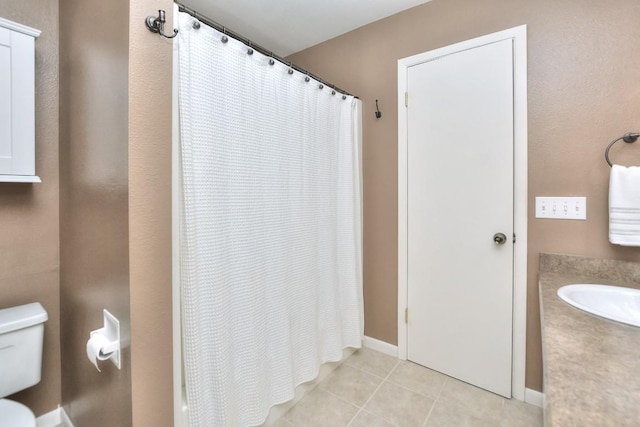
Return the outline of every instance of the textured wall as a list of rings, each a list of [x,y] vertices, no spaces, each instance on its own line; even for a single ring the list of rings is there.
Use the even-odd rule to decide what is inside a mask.
[[[369,25],[291,56],[293,62],[360,96],[364,104],[364,267],[366,334],[391,343],[397,343],[397,59],[482,35],[524,24],[528,24],[529,156],[529,221],[527,363],[527,387],[540,390],[542,377],[537,282],[537,265],[539,252],[553,252],[640,261],[640,249],[611,246],[607,239],[607,199],[609,166],[604,162],[603,153],[608,142],[628,131],[640,131],[640,86],[637,79],[640,66],[640,3],[636,0],[621,0],[614,3],[591,0],[435,0]],[[555,221],[534,219],[534,196],[588,196],[588,221]],[[640,144],[612,149],[612,157],[622,164],[640,164]],[[374,119],[375,99],[379,99],[382,119]]]
[[[61,264],[60,287],[62,361],[62,404],[76,426],[127,426],[132,424],[131,393],[131,359],[129,341],[129,274],[128,171],[128,118],[129,2],[123,0],[109,1],[90,0],[82,1],[60,0],[60,51],[61,55],[60,112],[60,158]],[[102,309],[107,309],[120,320],[123,338],[122,370],[118,370],[111,362],[101,362],[102,372],[98,372],[88,361],[85,350],[89,332],[103,326]]]
[[[173,426],[172,375],[172,354],[171,221],[171,154],[172,42],[149,32],[143,24],[145,17],[161,8],[167,10],[167,21],[171,24],[173,3],[168,0],[141,0],[131,3],[130,15],[129,78],[129,210],[130,244],[131,342],[133,424],[137,426]],[[169,23],[165,32],[170,33],[172,28]]]
[[[63,359],[62,402],[75,425],[138,425],[169,426],[173,424],[172,392],[171,245],[171,42],[149,32],[144,25],[144,18],[162,8],[172,11],[172,2],[75,2],[61,0],[62,103],[61,194],[62,215],[61,256],[61,290]],[[90,330],[100,327],[102,308],[106,308],[119,318],[124,329],[123,367],[120,372],[107,362],[100,374],[86,360],[84,348]]]
[[[36,122],[36,173],[43,181],[39,184],[0,183],[0,299],[0,309],[32,302],[40,302],[48,312],[49,319],[45,324],[44,347],[42,379],[39,384],[10,397],[27,405],[38,415],[54,410],[60,402],[59,283],[58,166],[58,0],[0,1],[0,17],[33,27],[43,32],[35,41],[36,57],[36,102],[35,106]]]

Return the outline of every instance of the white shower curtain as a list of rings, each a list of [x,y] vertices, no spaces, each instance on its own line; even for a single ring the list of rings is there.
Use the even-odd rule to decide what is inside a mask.
[[[190,426],[250,426],[263,424],[271,406],[292,399],[296,385],[316,378],[322,362],[340,360],[344,347],[360,347],[363,333],[360,166],[359,145],[360,101],[351,96],[333,95],[330,88],[320,89],[317,81],[306,82],[304,73],[288,74],[289,67],[256,52],[248,56],[246,46],[232,39],[222,44],[222,34],[204,24],[198,29],[193,28],[194,17],[180,12],[178,41],[179,69],[178,85],[182,195],[180,226],[180,257],[185,377]]]

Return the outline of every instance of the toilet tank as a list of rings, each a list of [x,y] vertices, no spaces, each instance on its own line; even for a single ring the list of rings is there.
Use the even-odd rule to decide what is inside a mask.
[[[41,378],[44,323],[48,318],[47,313],[39,303],[31,303],[24,305],[8,308],[0,309],[0,398],[4,397],[37,384]]]

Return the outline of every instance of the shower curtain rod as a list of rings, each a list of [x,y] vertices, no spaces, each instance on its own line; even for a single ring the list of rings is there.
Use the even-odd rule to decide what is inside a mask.
[[[304,69],[281,57],[275,54],[271,51],[259,45],[255,44],[250,40],[243,36],[233,31],[190,8],[178,2],[174,2],[178,7],[180,12],[184,12],[215,29],[245,44],[250,48],[276,60],[305,75],[316,80],[322,84],[331,88],[335,91],[344,95],[357,97],[342,89],[326,81]]]

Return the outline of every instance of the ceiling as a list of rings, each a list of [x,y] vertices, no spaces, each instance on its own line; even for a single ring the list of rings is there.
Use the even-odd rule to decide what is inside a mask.
[[[181,3],[216,22],[283,57],[330,39],[372,22],[426,2],[431,0],[249,0],[182,0]]]

